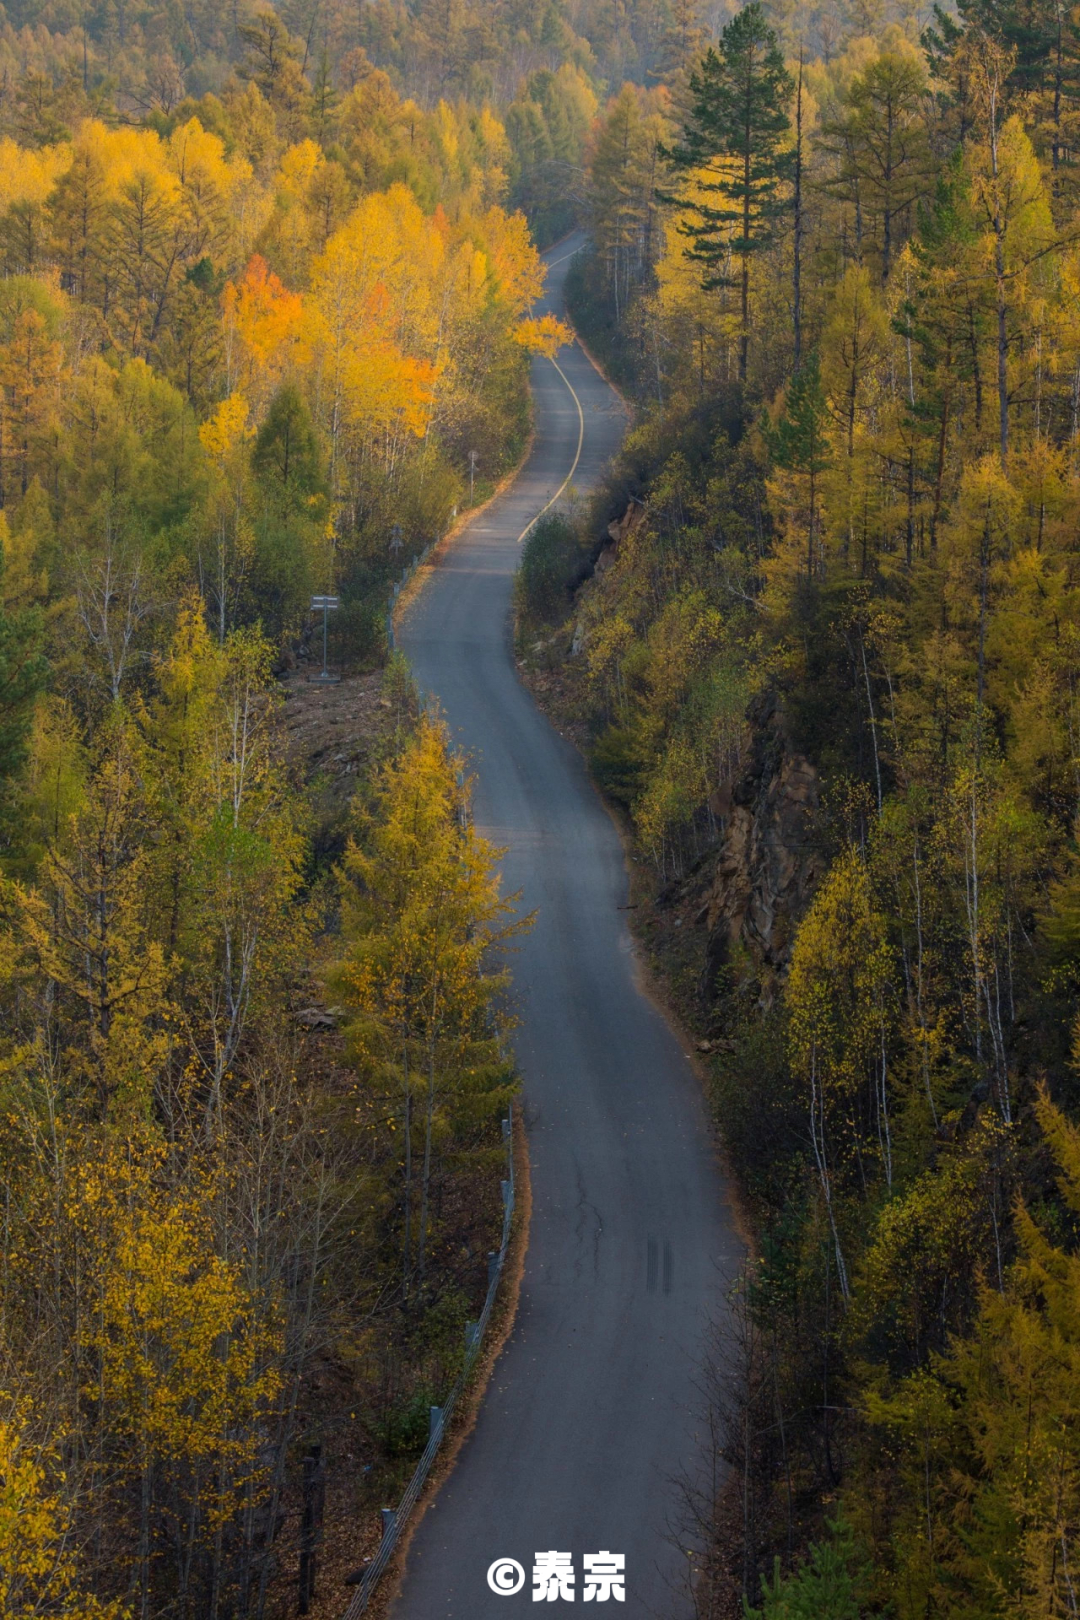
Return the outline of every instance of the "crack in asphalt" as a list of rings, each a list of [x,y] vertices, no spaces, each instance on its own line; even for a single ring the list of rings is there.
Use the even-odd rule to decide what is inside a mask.
[[[579,1251],[586,1247],[585,1233],[588,1213],[592,1215],[594,1223],[592,1242],[593,1276],[598,1280],[600,1271],[600,1239],[603,1233],[603,1222],[599,1211],[589,1197],[582,1171],[578,1166],[577,1175],[577,1187],[578,1193],[576,1209],[575,1236]],[[575,1277],[580,1277],[584,1257],[582,1256],[576,1261],[574,1271]]]

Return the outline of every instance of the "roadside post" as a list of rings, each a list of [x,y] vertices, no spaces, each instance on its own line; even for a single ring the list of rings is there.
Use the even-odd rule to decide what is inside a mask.
[[[323,611],[323,667],[319,674],[308,676],[308,682],[320,684],[334,684],[340,682],[340,674],[328,672],[328,620],[330,612],[340,608],[340,597],[327,595],[313,595],[311,599],[311,612]]]

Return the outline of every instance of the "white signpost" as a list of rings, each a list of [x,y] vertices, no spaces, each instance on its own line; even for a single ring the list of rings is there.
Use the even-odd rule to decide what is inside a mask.
[[[340,600],[338,596],[322,595],[313,595],[311,601],[311,612],[323,611],[323,667],[319,674],[307,676],[310,683],[333,684],[340,682],[340,674],[329,672],[327,665],[328,643],[328,621],[329,613],[340,608]]]

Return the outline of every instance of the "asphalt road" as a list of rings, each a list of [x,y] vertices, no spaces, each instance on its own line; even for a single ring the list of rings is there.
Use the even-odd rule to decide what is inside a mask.
[[[518,1317],[456,1466],[415,1532],[393,1620],[505,1620],[531,1606],[533,1553],[553,1549],[573,1554],[577,1602],[583,1601],[582,1555],[603,1550],[626,1555],[625,1603],[616,1612],[631,1616],[689,1617],[686,1538],[670,1534],[680,1515],[675,1479],[700,1453],[697,1372],[707,1321],[715,1318],[742,1254],[709,1140],[697,1081],[672,1030],[636,986],[633,950],[625,919],[627,883],[619,839],[573,747],[550,726],[516,678],[510,644],[510,598],[522,530],[560,487],[581,447],[573,485],[583,492],[598,478],[626,428],[621,404],[576,344],[558,357],[566,382],[545,358],[533,361],[536,441],[515,484],[460,536],[407,615],[398,637],[423,691],[438,697],[456,740],[470,752],[478,778],[474,808],[478,828],[508,849],[503,880],[538,917],[512,962],[521,1025],[516,1039],[532,1173],[532,1222]],[[497,1595],[487,1585],[488,1566],[503,1556],[519,1561],[527,1579],[517,1596]],[[559,311],[571,240],[550,251],[546,306]]]

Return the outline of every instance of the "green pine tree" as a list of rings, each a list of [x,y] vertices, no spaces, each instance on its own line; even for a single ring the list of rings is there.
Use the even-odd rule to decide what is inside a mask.
[[[309,504],[312,498],[325,494],[325,481],[318,442],[307,406],[295,385],[286,384],[275,395],[255,443],[252,462],[256,475],[288,509]]]
[[[730,254],[738,260],[741,307],[739,378],[746,381],[750,330],[750,267],[752,259],[771,244],[784,205],[783,182],[788,178],[792,160],[784,142],[791,124],[786,110],[795,86],[785,67],[777,39],[758,0],[751,0],[722,31],[718,50],[710,47],[689,82],[693,106],[679,142],[664,153],[676,174],[696,174],[703,199],[666,198],[682,207],[689,216],[680,228],[690,239],[689,256],[703,267],[702,287],[709,291],[735,284],[727,268]],[[702,184],[701,171],[711,176]]]
[[[761,1609],[752,1609],[744,1602],[744,1620],[861,1620],[858,1593],[861,1573],[857,1566],[857,1551],[851,1527],[840,1513],[836,1520],[828,1522],[829,1540],[811,1545],[808,1558],[791,1576],[782,1576],[777,1558],[772,1583],[765,1579],[762,1583],[763,1603]]]
[[[328,489],[319,444],[308,408],[297,388],[289,383],[277,392],[257,436],[251,460],[256,482],[255,550],[245,590],[250,594],[244,610],[258,617],[269,635],[278,637],[288,627],[294,632],[306,607],[306,599],[314,589],[326,589],[332,564],[327,548]]]

